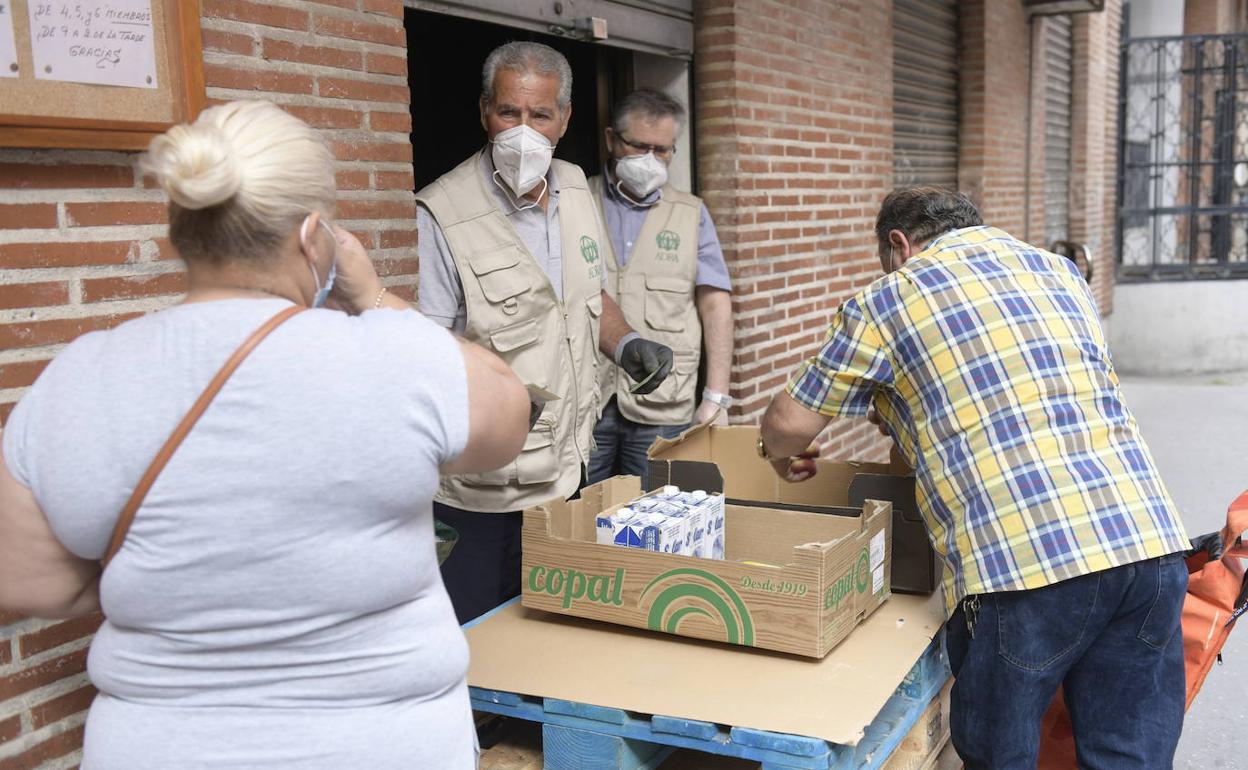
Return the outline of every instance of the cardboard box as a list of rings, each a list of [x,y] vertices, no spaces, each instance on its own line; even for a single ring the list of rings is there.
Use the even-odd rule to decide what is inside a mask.
[[[842,509],[836,517],[809,512],[798,506],[764,501],[766,489],[756,489],[758,501],[725,505],[725,560],[718,560],[653,552],[596,542],[595,518],[638,497],[642,490],[637,477],[617,477],[584,489],[579,500],[553,502],[524,511],[522,604],[526,607],[680,635],[786,652],[816,658],[824,656],[889,597],[891,506],[886,502],[870,501],[857,511]],[[723,490],[723,480],[715,464],[704,461],[663,462],[666,483],[716,493]]]
[[[847,508],[860,510],[866,499],[889,501],[893,505],[891,591],[924,595],[932,593],[940,583],[944,565],[932,549],[926,527],[916,506],[914,476],[894,474],[889,464],[817,460],[817,474],[806,482],[790,483],[777,477],[770,465],[757,455],[758,428],[754,426],[695,426],[676,439],[658,439],[649,451],[653,462],[646,485],[653,488],[664,483],[663,460],[705,460],[717,465],[723,476],[727,500],[747,505],[759,500],[835,515]]]

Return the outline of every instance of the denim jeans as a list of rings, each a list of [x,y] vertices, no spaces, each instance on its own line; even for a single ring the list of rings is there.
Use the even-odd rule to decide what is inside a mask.
[[[1062,685],[1075,736],[1080,769],[1171,768],[1184,717],[1185,677],[1180,617],[1187,586],[1187,571],[1180,553],[1074,578],[1038,589],[978,595],[964,600],[946,626],[946,644],[955,679],[951,705],[951,737],[968,770],[1036,768],[1041,720],[1058,687]],[[968,613],[974,628],[968,630]]]
[[[449,556],[440,568],[444,584],[460,624],[470,621],[520,593],[521,587],[521,542],[522,512],[492,513],[470,512],[434,501],[433,512],[435,518],[456,530],[458,537]]]
[[[604,409],[593,433],[596,446],[588,466],[587,483],[592,484],[620,474],[634,475],[644,477],[647,464],[647,451],[657,437],[673,438],[688,428],[688,424],[668,426],[652,426],[633,422],[622,415],[613,396]]]

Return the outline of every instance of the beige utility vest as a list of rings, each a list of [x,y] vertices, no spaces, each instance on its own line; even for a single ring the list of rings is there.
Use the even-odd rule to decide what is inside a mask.
[[[646,395],[630,395],[631,379],[604,357],[600,363],[599,374],[603,405],[614,395],[622,415],[635,422],[651,425],[677,425],[691,422],[695,411],[695,393],[702,338],[695,298],[701,199],[668,186],[662,188],[660,201],[652,206],[635,241],[625,266],[620,268],[613,251],[606,260],[608,293],[619,305],[628,324],[642,336],[669,346],[674,352],[674,370],[656,390]],[[604,200],[603,177],[595,176],[588,182],[600,206]]]
[[[465,337],[497,353],[526,385],[538,385],[561,397],[547,404],[515,462],[493,472],[443,476],[436,499],[445,504],[472,511],[493,512],[514,511],[556,498],[565,499],[577,490],[590,451],[593,424],[598,410],[597,361],[603,264],[610,255],[583,172],[573,164],[555,160],[551,166],[561,191],[558,206],[562,243],[563,301],[559,300],[550,281],[497,204],[482,175],[479,152],[419,192],[416,199],[425,205],[438,223],[451,250],[462,285],[466,307]]]

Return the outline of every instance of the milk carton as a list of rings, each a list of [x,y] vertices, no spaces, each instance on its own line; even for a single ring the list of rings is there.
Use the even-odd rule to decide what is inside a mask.
[[[630,522],[629,526],[639,532],[642,548],[664,553],[679,553],[683,542],[686,529],[683,519],[670,510],[656,509],[640,514]]]
[[[681,516],[686,520],[688,530],[683,555],[702,557],[706,555],[706,537],[709,512],[704,499],[698,499],[690,493],[681,493],[674,501],[678,503],[685,509]]]
[[[722,494],[708,495],[704,490],[696,490],[687,494],[692,502],[702,511],[705,517],[705,534],[700,554],[703,558],[724,559],[724,498]]]
[[[602,513],[596,517],[596,543],[601,544],[640,547],[641,539],[635,528],[630,526],[639,515],[632,507],[623,507],[610,514]]]

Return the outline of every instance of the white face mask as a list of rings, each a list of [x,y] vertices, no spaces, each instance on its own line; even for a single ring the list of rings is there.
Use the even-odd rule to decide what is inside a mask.
[[[644,199],[656,190],[660,189],[668,181],[668,170],[666,165],[655,156],[652,151],[643,155],[635,155],[622,158],[617,161],[615,171],[618,180],[633,193]]]
[[[526,125],[519,125],[500,133],[491,141],[492,147],[491,151],[496,179],[500,178],[517,198],[523,196],[545,180],[555,148],[544,135]]]

